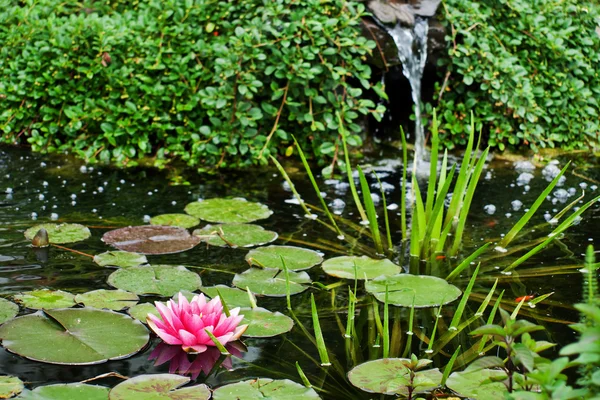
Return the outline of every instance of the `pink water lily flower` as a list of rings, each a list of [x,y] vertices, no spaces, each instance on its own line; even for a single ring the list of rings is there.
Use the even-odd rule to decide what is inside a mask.
[[[222,345],[238,340],[246,329],[247,325],[238,326],[244,315],[239,315],[240,307],[231,309],[229,318],[223,311],[223,306],[218,296],[207,302],[204,294],[196,295],[189,303],[183,294],[179,293],[178,302],[171,300],[166,304],[154,302],[160,314],[161,318],[148,313],[147,320],[148,325],[163,341],[170,345],[180,345],[184,351],[200,353],[205,352],[208,346],[216,346],[206,331],[210,331]]]

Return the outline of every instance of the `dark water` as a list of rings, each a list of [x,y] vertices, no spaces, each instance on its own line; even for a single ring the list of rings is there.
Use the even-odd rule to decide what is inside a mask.
[[[71,158],[34,155],[25,150],[3,147],[0,151],[0,292],[6,299],[19,292],[42,288],[59,289],[78,294],[94,289],[109,288],[105,280],[113,270],[97,266],[88,257],[56,248],[50,248],[46,259],[32,249],[23,236],[24,230],[37,223],[50,222],[53,213],[58,214],[57,222],[77,222],[91,227],[92,239],[66,246],[91,255],[110,250],[100,239],[106,231],[119,227],[144,224],[144,216],[182,212],[185,205],[200,198],[241,197],[266,204],[275,212],[269,219],[257,222],[264,227],[278,232],[280,237],[274,244],[314,243],[328,257],[354,252],[350,245],[341,243],[334,233],[305,218],[299,206],[284,201],[293,198],[274,169],[201,176],[185,170],[177,181],[186,181],[190,185],[172,185],[178,171],[145,168],[119,169],[100,166],[86,166]],[[336,318],[345,326],[348,282],[336,289],[335,294],[315,287],[292,297],[292,305],[301,322],[312,332],[309,298],[312,291],[318,302],[326,342],[342,368],[323,369],[313,360],[318,360],[317,350],[297,326],[290,333],[270,339],[249,339],[244,341],[248,349],[240,359],[234,359],[232,371],[221,369],[207,378],[202,375],[196,380],[214,387],[252,377],[288,378],[300,383],[295,364],[297,360],[313,384],[324,388],[322,396],[330,399],[371,398],[368,394],[352,387],[343,374],[353,366],[344,349],[344,339]],[[597,220],[600,216],[597,206],[593,206],[578,225],[571,228],[565,237],[518,268],[512,276],[503,275],[498,271],[524,252],[502,255],[485,261],[475,291],[484,297],[496,277],[500,278],[499,288],[505,289],[506,308],[514,307],[514,297],[555,292],[550,299],[531,311],[537,322],[547,327],[546,337],[562,345],[573,340],[574,336],[565,324],[578,320],[572,305],[581,299],[581,266],[586,246],[600,240]],[[527,190],[515,182],[518,175],[512,162],[492,161],[484,172],[470,212],[462,253],[468,254],[488,240],[496,239],[509,230],[547,184],[538,166]],[[128,376],[169,371],[167,364],[155,366],[148,356],[159,341],[153,340],[145,350],[128,359],[83,367],[57,366],[30,361],[0,349],[0,362],[3,374],[15,375],[35,387],[42,384],[79,381],[112,371]],[[148,257],[150,264],[170,264],[217,268],[228,272],[201,270],[203,285],[230,284],[234,273],[246,270],[245,249],[208,248],[201,245],[181,254]],[[581,194],[580,182],[587,184],[588,200],[595,192],[591,188],[600,177],[600,169],[591,167],[582,168],[583,160],[570,170],[561,189],[574,188],[578,194],[568,197],[565,204],[546,200],[529,226],[545,223],[544,212],[554,213]],[[400,204],[399,163],[393,159],[381,163],[377,170],[383,181],[393,186],[387,197],[388,204]],[[349,193],[331,183],[322,185],[328,203],[339,198],[347,204],[341,216],[359,222]],[[318,202],[298,164],[289,165],[292,178],[306,201],[314,205]],[[416,324],[427,335],[435,319],[430,310],[417,313]],[[286,313],[285,299],[259,298],[259,306]],[[309,271],[312,279],[327,285],[338,281],[316,267]],[[401,243],[398,209],[390,212],[394,243]],[[546,223],[519,242],[549,234],[550,228]],[[359,305],[359,321],[365,321],[371,300],[366,297]],[[444,270],[456,265],[457,260],[443,260],[431,270]],[[426,345],[415,339],[412,351],[424,358]],[[451,353],[455,345],[469,343],[468,335],[462,335],[445,349]],[[365,361],[374,349],[364,344],[358,353]],[[408,270],[409,260],[401,252],[395,260]],[[453,306],[446,306],[444,313],[446,324],[451,320]],[[439,368],[445,365],[447,357],[439,355],[434,358]],[[391,313],[406,321],[406,310],[397,309]],[[497,208],[493,215],[486,214],[484,207],[491,204]],[[524,205],[516,212],[510,203],[516,199]],[[456,284],[464,289],[468,280],[466,276]],[[468,306],[475,310],[480,304],[473,300]],[[362,329],[366,337],[369,329],[368,320]],[[105,380],[100,382],[112,386],[117,380]],[[595,160],[587,159],[586,165],[598,165]],[[141,302],[157,300],[143,296]],[[21,308],[21,315],[32,312]],[[364,237],[363,244],[373,245]],[[341,245],[340,250],[326,250]]]

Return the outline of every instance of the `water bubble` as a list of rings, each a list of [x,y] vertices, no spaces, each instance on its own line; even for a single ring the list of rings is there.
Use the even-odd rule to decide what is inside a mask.
[[[553,194],[556,200],[560,202],[561,203],[565,203],[568,199],[570,197],[568,191],[564,189],[557,189]],[[553,204],[555,204],[555,203],[553,199]]]
[[[90,211],[93,213],[97,213],[97,208],[96,210],[95,208]]]
[[[339,180],[335,179],[328,179],[323,182],[327,185],[335,185],[339,183]]]
[[[336,184],[334,188],[337,195],[344,195],[347,191],[349,187],[350,186],[348,182],[340,182]]]
[[[7,188],[5,191],[6,194],[11,194],[13,193],[13,189],[11,188]]]
[[[86,166],[84,165],[79,168],[79,169],[81,173],[87,173],[88,171]]]
[[[45,167],[48,165],[44,162],[41,162],[40,165],[40,167],[44,168]],[[23,159],[22,157],[21,159]]]
[[[292,197],[292,198],[284,200],[285,203],[290,204],[299,205],[300,203],[300,202],[296,197]]]
[[[521,160],[523,161],[518,161],[514,163],[514,167],[516,171],[521,173],[524,172],[531,172],[535,170],[536,169],[535,165],[531,162],[527,160]]]
[[[547,210],[544,215],[543,214],[545,220],[547,221],[545,222],[549,222],[552,218],[552,216]]]
[[[120,191],[122,189],[120,187],[116,187],[116,191]]]
[[[31,213],[31,218],[32,220],[36,220],[38,216],[38,214],[34,212]]]
[[[392,203],[387,206],[387,207],[388,210],[392,211],[398,209],[399,207],[396,203]]]
[[[492,179],[492,175],[491,171],[487,171],[485,176],[484,179],[486,180],[490,180]]]
[[[520,200],[513,200],[511,203],[511,204],[513,211],[519,211],[521,208],[523,204]]]
[[[337,215],[341,215],[346,205],[346,203],[342,200],[338,198],[336,198],[330,203],[329,204],[330,207],[332,207],[333,213]]]
[[[103,193],[104,192],[104,188],[101,186],[100,185],[97,189],[97,190],[99,193]]]
[[[594,191],[598,188],[597,185],[591,185],[590,188],[593,192]]]
[[[149,223],[151,219],[152,218],[148,215],[144,215],[143,218],[143,222],[145,223]]]
[[[524,186],[529,184],[530,182],[534,177],[534,175],[528,172],[523,172],[518,176],[517,181],[516,180],[518,186]]]
[[[389,193],[395,190],[395,186],[389,183],[385,182],[381,182],[381,186],[380,187],[379,182],[374,182],[376,183],[371,184],[371,188],[378,190],[380,190],[381,187],[385,193]]]
[[[484,210],[487,214],[492,215],[496,212],[496,206],[492,204],[489,204],[484,206]]]
[[[47,187],[49,185],[47,181],[43,181],[42,184],[42,186]]]
[[[38,199],[42,201],[43,200],[45,199],[45,196],[42,194],[41,193],[38,197]]]
[[[371,193],[371,198],[374,204],[375,205],[379,204],[381,200],[381,197],[376,193]]]
[[[287,181],[283,181],[282,186],[285,191],[290,192],[291,190],[291,188],[288,182]]]
[[[580,184],[579,182],[579,187],[583,190],[585,190],[588,186],[589,185],[585,182],[581,182]]]
[[[81,185],[82,187],[86,187],[88,185],[86,183],[82,183]]]
[[[120,182],[121,184],[125,184],[126,181],[123,179],[121,179]]]
[[[570,187],[567,191],[569,194],[569,196],[572,196],[576,194],[576,189],[571,187],[571,189]]]
[[[76,201],[72,201],[71,204],[73,206],[75,206],[77,204]]]
[[[54,221],[58,220],[59,216],[57,213],[51,213],[50,219],[53,221]]]
[[[328,193],[322,192],[320,192],[320,196],[323,198],[326,198],[327,194]]]
[[[177,203],[177,201],[172,201],[171,203],[174,207]]]
[[[511,213],[507,213],[505,214],[506,218],[509,218],[513,215]]]
[[[148,196],[152,196],[153,194],[152,190],[151,192],[150,190],[147,194]]]
[[[70,197],[73,201],[74,200],[77,198],[77,195],[75,194],[71,194]]]

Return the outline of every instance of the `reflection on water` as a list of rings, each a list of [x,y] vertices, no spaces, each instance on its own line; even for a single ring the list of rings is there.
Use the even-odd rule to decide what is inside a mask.
[[[34,224],[51,221],[80,223],[89,226],[92,232],[91,239],[71,245],[73,249],[93,255],[109,249],[100,240],[103,233],[113,228],[144,224],[144,217],[167,213],[181,213],[186,204],[200,198],[241,197],[266,204],[275,214],[259,224],[280,234],[276,244],[305,245],[312,243],[329,258],[340,254],[327,243],[339,243],[336,234],[305,218],[300,207],[287,201],[293,196],[275,170],[215,174],[210,176],[186,172],[182,179],[190,185],[170,186],[169,171],[140,168],[126,170],[97,166],[82,168],[80,162],[58,157],[46,157],[11,148],[0,148],[0,291],[7,298],[18,292],[42,288],[59,289],[76,293],[109,287],[105,280],[113,270],[95,265],[90,258],[54,247],[35,252],[23,238],[23,231]],[[300,381],[295,364],[298,360],[308,377],[325,388],[324,398],[367,399],[371,396],[349,386],[342,374],[336,374],[333,368],[328,376],[309,358],[318,359],[316,348],[296,326],[290,333],[274,338],[244,340],[249,352],[222,361],[221,368],[211,371],[214,357],[186,359],[163,350],[155,338],[145,350],[129,359],[82,367],[56,366],[30,361],[1,349],[0,360],[4,374],[16,375],[33,386],[50,383],[79,381],[112,371],[128,376],[177,370],[213,387],[251,377],[285,378]],[[585,246],[600,239],[597,228],[598,206],[593,206],[579,224],[547,250],[529,260],[510,275],[503,276],[494,268],[524,253],[494,254],[486,259],[477,293],[485,295],[496,277],[501,277],[499,288],[506,290],[505,298],[512,299],[533,293],[556,292],[546,306],[538,306],[546,320],[539,321],[551,329],[550,339],[562,343],[572,340],[573,334],[563,325],[546,321],[553,320],[572,321],[576,319],[570,305],[580,300],[581,277],[577,269],[582,262]],[[546,168],[493,160],[484,173],[472,206],[464,243],[464,253],[468,254],[488,240],[497,240],[522,216],[548,183],[546,179],[565,163]],[[300,321],[311,331],[310,294],[314,294],[320,307],[321,325],[330,350],[345,368],[350,366],[339,321],[346,322],[347,288],[345,283],[333,293],[316,287],[292,298],[292,305]],[[248,269],[244,257],[248,250],[199,246],[189,251],[171,255],[148,256],[150,263],[212,267],[227,271],[199,270],[204,285],[231,284],[232,274]],[[551,229],[543,215],[554,215],[563,207],[562,198],[568,203],[579,197],[585,185],[586,192],[594,194],[600,169],[586,169],[584,175],[567,173],[565,181],[551,195],[528,226],[540,226],[515,243],[521,243],[529,237],[544,237]],[[375,169],[384,182],[394,243],[400,244],[400,221],[398,205],[401,201],[398,158],[384,161]],[[340,216],[358,223],[359,219],[344,178],[319,176],[327,200]],[[295,164],[288,169],[306,202],[318,204],[308,182]],[[258,298],[259,306],[287,314],[284,298]],[[421,265],[422,271],[443,271],[456,265],[456,260],[441,258],[433,265]],[[326,285],[338,282],[317,267],[309,271],[312,279]],[[434,318],[424,313],[418,323],[425,333]],[[395,261],[408,269],[409,260],[399,256]],[[422,356],[424,351],[415,340],[414,351]],[[154,297],[142,296],[143,303],[159,299]],[[364,347],[360,350],[366,359],[370,350]],[[456,283],[464,288],[468,276]],[[375,177],[367,173],[371,185],[376,183]],[[351,244],[344,244],[346,252],[352,252]],[[553,273],[540,275],[542,267]],[[406,310],[397,310],[402,317]],[[367,310],[362,303],[358,309]]]

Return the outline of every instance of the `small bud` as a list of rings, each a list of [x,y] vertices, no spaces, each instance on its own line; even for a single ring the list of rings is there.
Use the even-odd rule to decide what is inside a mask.
[[[48,232],[43,228],[41,228],[32,239],[32,246],[37,247],[45,247],[49,246],[49,241]]]

